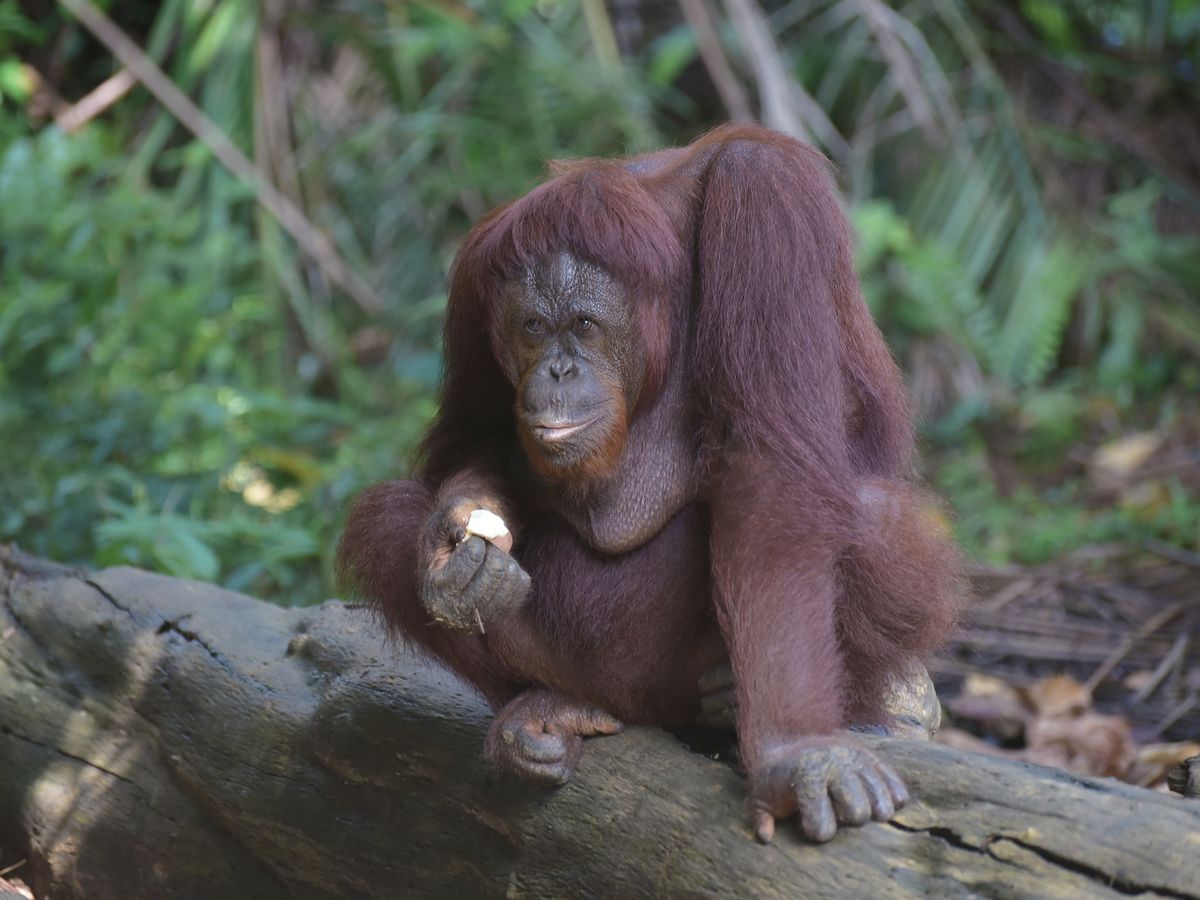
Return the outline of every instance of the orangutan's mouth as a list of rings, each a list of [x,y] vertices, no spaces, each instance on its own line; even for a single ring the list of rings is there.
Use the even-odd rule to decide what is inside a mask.
[[[597,422],[602,417],[598,415],[592,418],[579,422],[559,422],[536,424],[533,429],[537,437],[545,443],[557,443],[585,430]]]

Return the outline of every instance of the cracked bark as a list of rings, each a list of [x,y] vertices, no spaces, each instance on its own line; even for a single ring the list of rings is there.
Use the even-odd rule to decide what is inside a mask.
[[[0,549],[0,868],[27,857],[21,873],[41,895],[58,898],[543,896],[968,897],[1200,897],[1200,805],[1124,785],[918,743],[885,740],[880,747],[907,778],[916,800],[890,823],[851,830],[824,847],[805,846],[786,826],[770,847],[756,845],[742,819],[742,788],[734,772],[651,728],[590,741],[575,781],[556,792],[500,780],[483,768],[479,754],[489,713],[482,702],[452,679],[384,646],[366,615],[335,602],[291,611],[205,585],[120,568],[84,575]]]

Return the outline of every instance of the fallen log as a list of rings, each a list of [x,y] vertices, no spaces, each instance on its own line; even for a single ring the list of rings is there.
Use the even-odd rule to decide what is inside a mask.
[[[1120,784],[917,742],[890,740],[879,745],[907,779],[916,800],[889,822],[848,830],[823,847],[808,845],[786,827],[769,847],[756,844],[743,820],[741,782],[730,766],[690,750],[664,731],[642,728],[589,742],[576,778],[562,789],[547,790],[498,778],[481,764],[480,749],[489,714],[486,705],[453,678],[386,647],[366,614],[335,601],[304,609],[285,609],[217,588],[124,568],[84,574],[0,548],[0,870],[25,859],[17,871],[40,898],[121,898],[725,896],[808,897],[1200,897],[1200,804]]]

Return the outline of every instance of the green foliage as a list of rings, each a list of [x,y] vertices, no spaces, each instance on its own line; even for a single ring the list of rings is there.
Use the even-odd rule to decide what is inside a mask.
[[[613,60],[602,25],[566,0],[285,5],[281,23],[251,0],[108,4],[108,8],[216,124],[261,164],[387,301],[383,312],[369,315],[341,297],[235,178],[139,88],[70,137],[38,118],[46,107],[29,61],[60,75],[59,94],[77,98],[114,71],[113,61],[59,10],[32,21],[16,0],[0,0],[0,459],[0,538],[53,558],[96,565],[131,563],[301,603],[331,594],[330,561],[347,500],[366,484],[399,473],[433,410],[446,270],[462,232],[488,209],[528,189],[549,158],[624,153],[689,139],[720,113],[679,87],[699,63],[692,33],[681,25],[650,35],[636,54]],[[989,560],[1041,560],[1090,540],[1154,537],[1194,543],[1197,500],[1177,484],[1153,512],[1092,508],[1081,480],[1060,474],[1087,435],[1089,399],[1101,395],[1122,413],[1172,393],[1200,391],[1200,242],[1194,230],[1163,233],[1162,208],[1196,206],[1189,186],[1074,127],[1026,112],[992,57],[1020,52],[1031,66],[1053,54],[1118,97],[1138,71],[1095,49],[1102,28],[1186,75],[1200,18],[1187,4],[1018,4],[1033,45],[1017,51],[986,5],[954,0],[885,8],[890,52],[855,4],[775,3],[771,22],[788,64],[845,138],[851,155],[842,161],[867,298],[911,378],[939,464],[935,479],[954,504],[967,548]],[[1114,186],[1091,208],[1056,211],[1044,197],[1065,164],[1103,167]],[[996,443],[1027,480],[999,490]]]
[[[201,143],[188,141],[165,111],[144,103],[117,107],[112,128],[96,123],[69,137],[50,126],[33,132],[0,113],[0,455],[21,462],[0,472],[0,536],[48,557],[97,565],[129,563],[296,602],[316,601],[332,593],[331,558],[346,503],[365,484],[399,473],[432,412],[446,263],[463,228],[485,209],[529,187],[549,156],[616,153],[658,143],[643,90],[592,54],[575,4],[487,4],[463,19],[443,4],[333,8],[320,17],[325,33],[340,38],[350,73],[335,84],[316,58],[296,72],[295,140],[311,150],[291,158],[299,184],[325,198],[311,210],[393,302],[377,321],[330,299],[327,286]],[[169,0],[158,10],[146,44],[156,56],[177,40],[168,71],[239,144],[250,145],[267,87],[254,79],[259,7],[241,0],[224,0],[206,7]],[[3,56],[3,34],[38,40],[11,2],[0,2],[0,89],[7,93],[2,73],[22,63]],[[364,325],[399,337],[384,343],[384,359],[359,365],[354,340]],[[345,105],[332,117],[317,91],[344,90]]]
[[[1137,543],[1153,538],[1184,546],[1194,546],[1200,509],[1197,499],[1176,482],[1169,484],[1167,502],[1145,509],[1120,505],[1098,505],[1088,498],[1084,479],[1075,477],[1040,487],[1024,482],[1008,493],[1000,493],[983,444],[973,442],[959,448],[938,467],[935,487],[954,501],[956,533],[966,552],[978,560],[995,564],[1018,563],[1035,564],[1046,562],[1083,546],[1119,541]]]
[[[625,71],[610,71],[590,48],[580,3],[515,3],[475,4],[470,11],[440,3],[347,6],[329,13],[320,24],[345,42],[341,55],[360,64],[338,85],[346,105],[332,118],[324,109],[299,107],[295,123],[299,143],[321,150],[299,161],[301,182],[318,183],[341,214],[331,222],[350,257],[374,269],[374,280],[410,304],[433,296],[443,290],[443,271],[461,233],[488,209],[529,189],[543,172],[546,159],[638,151],[658,144],[661,137],[651,121],[649,89]],[[404,331],[428,343],[436,329],[438,309],[418,322],[403,321]],[[305,82],[297,92],[328,85],[327,75],[316,70],[298,74]]]
[[[69,139],[50,129],[10,143],[0,160],[0,239],[6,258],[0,278],[0,432],[4,458],[23,462],[0,475],[0,539],[19,539],[35,551],[58,559],[132,563],[208,580],[221,575],[267,593],[296,586],[302,563],[316,563],[322,554],[311,526],[313,513],[334,518],[336,511],[320,508],[330,488],[321,458],[336,459],[338,435],[349,430],[351,417],[333,404],[289,395],[262,371],[278,365],[281,338],[273,311],[253,289],[257,262],[254,243],[242,226],[209,229],[199,211],[180,208],[170,192],[139,188],[121,177],[114,148],[98,128]],[[266,499],[253,506],[229,479],[238,465],[256,467],[267,486]],[[292,508],[273,513],[265,507],[290,487]]]
[[[1035,242],[1018,233],[1014,238],[1029,244],[1009,257],[1012,268],[996,268],[996,259],[978,260],[989,238],[985,235],[951,241],[940,235],[921,238],[887,200],[872,200],[851,210],[859,241],[859,266],[868,302],[901,353],[917,339],[934,337],[956,341],[997,383],[1010,388],[1036,388],[1058,370],[1059,357],[1066,349],[1067,329],[1082,302],[1092,314],[1073,352],[1096,364],[1096,377],[1103,388],[1156,387],[1182,359],[1200,350],[1200,315],[1193,300],[1200,280],[1200,237],[1193,235],[1162,236],[1155,231],[1150,212],[1161,196],[1161,187],[1150,181],[1135,190],[1112,198],[1108,215],[1070,238]],[[1182,351],[1183,357],[1148,357],[1141,352],[1151,322],[1167,348]]]

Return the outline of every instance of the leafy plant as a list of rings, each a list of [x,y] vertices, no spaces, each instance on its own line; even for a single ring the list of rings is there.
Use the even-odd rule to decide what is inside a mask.
[[[331,594],[330,561],[346,501],[365,484],[397,474],[433,409],[446,269],[464,230],[487,210],[533,185],[547,158],[624,153],[689,139],[721,114],[703,93],[688,93],[702,65],[688,27],[652,23],[618,55],[605,4],[534,0],[357,4],[261,4],[240,0],[108,3],[109,11],[219,127],[249,154],[387,301],[378,314],[356,308],[257,205],[254,193],[140,89],[71,136],[45,118],[113,73],[113,59],[58,7],[33,21],[16,0],[0,0],[0,456],[15,463],[0,471],[0,538],[65,561],[142,565],[301,603]],[[797,0],[763,5],[779,65],[837,156],[855,227],[866,296],[908,373],[938,465],[932,476],[952,498],[968,548],[990,559],[1039,559],[1099,537],[1198,539],[1184,523],[1197,504],[1181,483],[1153,513],[1093,509],[1063,460],[1087,439],[1089,405],[1098,397],[1124,416],[1146,401],[1200,390],[1200,247],[1195,228],[1163,228],[1168,211],[1196,209],[1196,188],[1147,155],[1110,138],[1112,120],[1138,122],[1139,73],[1154,66],[1161,120],[1184,109],[1200,19],[1187,4],[997,4],[936,0],[904,5]],[[1039,106],[1022,79],[1060,77],[1063,70],[1105,111],[1085,129]],[[715,25],[751,88],[758,73],[732,20]],[[1062,187],[1080,167],[1103,174],[1097,195],[1064,201]],[[995,473],[998,441],[1025,480],[1015,489]]]

